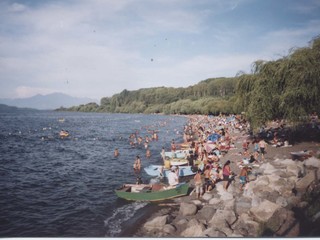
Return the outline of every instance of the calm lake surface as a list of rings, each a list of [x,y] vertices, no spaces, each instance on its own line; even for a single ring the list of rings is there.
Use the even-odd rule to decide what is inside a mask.
[[[180,116],[147,115],[137,114],[70,113],[66,112],[40,111],[33,112],[0,113],[0,203],[1,207],[0,222],[0,237],[117,237],[123,229],[123,224],[148,207],[148,203],[136,202],[129,202],[116,197],[114,189],[125,183],[132,183],[136,180],[132,167],[136,155],[140,155],[142,160],[142,167],[163,162],[159,154],[163,145],[169,151],[171,139],[182,143],[183,126],[186,124],[187,118]],[[151,136],[150,130],[158,130],[159,140],[150,142],[151,158],[147,159],[145,155],[146,151],[143,145],[136,147],[131,147],[129,143],[129,135],[136,132],[142,137]],[[59,137],[59,133],[62,128],[70,131],[70,137],[63,139]],[[144,182],[149,182],[149,178],[142,169],[141,173]],[[113,155],[115,148],[119,149],[120,155],[117,159]],[[64,123],[58,120],[64,118]]]

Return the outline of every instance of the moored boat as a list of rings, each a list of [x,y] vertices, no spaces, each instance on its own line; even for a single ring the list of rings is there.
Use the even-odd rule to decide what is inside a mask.
[[[171,167],[172,166],[180,166],[187,165],[189,163],[187,159],[183,159],[175,158],[173,159],[169,159]]]
[[[149,166],[144,168],[145,171],[148,175],[156,177],[168,177],[168,175],[171,170],[166,168],[165,169],[163,165],[149,165]],[[179,173],[179,177],[182,177],[194,175],[197,172],[192,171],[192,167],[190,166],[180,166],[178,167]]]
[[[188,150],[176,150],[178,151],[165,152],[165,157],[172,158],[186,158],[188,154]]]
[[[154,185],[146,184],[125,184],[120,188],[115,190],[116,195],[121,198],[128,200],[139,201],[159,201],[178,197],[187,195],[189,187],[188,183],[180,183],[175,186],[166,186],[159,184],[152,184]]]

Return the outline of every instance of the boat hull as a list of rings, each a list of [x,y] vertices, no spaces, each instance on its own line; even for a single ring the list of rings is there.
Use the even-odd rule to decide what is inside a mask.
[[[168,175],[171,170],[169,169],[164,169],[164,166],[160,165],[151,165],[149,166],[144,168],[145,171],[148,175],[156,177],[168,177]],[[191,166],[179,166],[179,177],[190,176],[195,174],[195,172],[193,172]]]
[[[181,183],[176,186],[176,187],[168,189],[160,190],[152,190],[151,186],[147,186],[142,188],[138,191],[132,191],[132,190],[136,185],[126,185],[122,188],[117,190],[115,190],[116,195],[120,198],[133,201],[160,201],[183,196],[187,195],[189,187],[190,186],[186,183]]]
[[[172,158],[177,158],[181,159],[186,158],[187,154],[188,154],[188,150],[177,150],[179,151],[171,152],[165,152],[165,157]]]

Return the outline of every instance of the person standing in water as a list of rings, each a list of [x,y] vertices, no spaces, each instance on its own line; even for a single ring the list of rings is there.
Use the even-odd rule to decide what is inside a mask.
[[[134,172],[137,174],[139,174],[141,169],[141,160],[139,156],[140,155],[137,155],[135,161],[133,165]]]
[[[118,157],[119,156],[119,152],[117,147],[114,152],[114,157]]]

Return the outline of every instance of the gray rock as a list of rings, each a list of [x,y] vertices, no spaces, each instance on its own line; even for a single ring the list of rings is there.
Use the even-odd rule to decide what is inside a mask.
[[[287,207],[288,205],[287,199],[281,196],[279,196],[276,201],[275,203],[280,206],[283,207]]]
[[[314,157],[312,157],[308,158],[308,159],[304,161],[305,165],[309,167],[310,166],[317,168],[320,168],[320,159],[318,159]]]
[[[247,237],[259,237],[263,232],[262,224],[259,223],[253,220],[248,214],[245,213],[240,215],[238,220],[233,227],[234,227],[234,233],[236,234],[240,234]]]
[[[217,210],[216,212],[210,221],[209,224],[210,227],[220,228],[229,227],[236,222],[237,218],[234,211],[228,210]]]
[[[203,232],[205,229],[205,228],[204,224],[195,219],[191,219],[193,220],[190,220],[186,229],[182,232],[181,232],[180,236],[183,237],[197,237],[202,236]]]
[[[303,202],[298,203],[298,207],[301,208],[305,208],[309,205],[308,202],[305,201],[301,201]]]
[[[297,207],[300,202],[301,202],[301,198],[296,196],[291,196],[287,198],[286,198],[288,205],[288,206],[290,209],[294,207]]]
[[[184,218],[180,219],[179,219],[175,221],[174,221],[176,225],[183,225],[188,223],[188,220]]]
[[[207,221],[211,220],[216,211],[217,210],[210,205],[206,205],[208,206],[204,206],[201,210],[198,211],[197,216],[199,218],[205,219]]]
[[[231,185],[227,191],[224,189],[222,184],[217,185],[219,184],[217,184],[216,187],[217,191],[220,196],[220,199],[223,200],[229,200],[234,198],[232,192],[231,194],[232,190],[232,186]]]
[[[297,182],[295,188],[300,194],[304,194],[309,186],[312,185],[310,184],[316,180],[315,175],[313,171],[312,171],[310,172],[309,172],[302,178],[298,181]]]
[[[195,204],[191,203],[181,203],[180,208],[180,210],[179,211],[182,216],[186,216],[195,215],[197,212],[197,206]]]
[[[223,201],[221,199],[217,198],[212,198],[211,200],[210,198],[209,205],[212,205],[213,208],[218,209],[221,207],[219,206],[223,204]]]
[[[176,231],[176,227],[170,224],[167,224],[163,226],[163,231],[166,233],[171,235],[175,233]]]
[[[277,227],[278,218],[277,220],[276,215],[276,214],[281,208],[280,206],[274,203],[267,200],[265,200],[258,206],[253,207],[249,210],[252,215],[255,221],[256,221],[265,225],[271,229],[273,231],[279,230],[274,228],[278,228],[279,226],[279,223]]]
[[[278,229],[275,233],[275,236],[290,237],[295,237],[299,236],[300,230],[300,226],[299,222],[295,219],[294,214],[293,212],[286,209],[282,208],[277,213],[275,217],[275,222],[273,223],[274,227],[273,229],[279,228]]]
[[[233,199],[230,199],[232,200],[226,200],[224,203],[225,207],[224,205],[224,210],[230,210],[235,211],[235,201],[237,200]]]
[[[253,196],[252,198],[252,202],[251,203],[252,207],[255,207],[260,206],[261,202],[263,201],[260,197],[256,196]]]
[[[246,213],[251,209],[252,205],[252,199],[243,197],[242,197],[238,199],[237,200],[235,203],[235,212],[239,215],[243,214],[241,213]]]
[[[217,237],[215,238],[227,237],[227,235],[223,232],[213,228],[210,228],[206,229],[203,233],[201,237]]]
[[[209,193],[205,193],[202,197],[203,200],[208,201],[213,198],[213,194]]]
[[[268,176],[260,176],[256,179],[255,183],[256,187],[257,185],[260,186],[267,186],[269,184],[269,180]]]
[[[166,223],[167,223],[168,215],[163,215],[165,216],[160,216],[156,217],[153,219],[149,221],[144,224],[144,228],[149,231],[156,229],[161,230]]]
[[[202,202],[199,200],[193,200],[192,203],[193,203],[197,206],[202,206]]]

